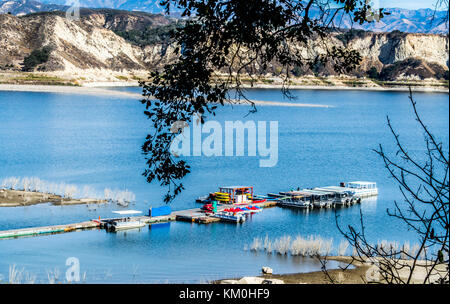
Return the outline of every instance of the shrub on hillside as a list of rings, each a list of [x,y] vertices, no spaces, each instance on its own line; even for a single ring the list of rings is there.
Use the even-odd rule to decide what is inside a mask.
[[[367,72],[367,76],[372,79],[378,79],[380,75],[380,74],[376,68],[377,67],[371,67]]]
[[[24,58],[23,65],[23,71],[31,71],[37,66],[40,64],[47,62],[52,51],[52,48],[49,46],[44,46],[46,47],[32,51],[30,55]]]
[[[116,34],[129,41],[137,45],[143,46],[150,45],[158,43],[169,44],[170,42],[171,33],[176,30],[179,25],[173,23],[171,24],[157,27],[153,28],[149,27],[143,30],[118,31],[115,31]]]

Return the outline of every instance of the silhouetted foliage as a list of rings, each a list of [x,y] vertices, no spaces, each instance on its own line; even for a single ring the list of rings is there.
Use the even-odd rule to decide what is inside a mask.
[[[200,114],[199,121],[203,123],[207,115],[214,115],[217,106],[232,102],[236,99],[245,99],[256,110],[253,103],[247,99],[241,85],[241,76],[250,77],[253,85],[259,75],[264,75],[273,63],[278,63],[285,85],[282,91],[289,96],[288,87],[290,72],[294,66],[314,68],[328,63],[339,73],[348,72],[355,68],[362,59],[358,52],[341,47],[329,46],[326,39],[333,25],[334,17],[340,13],[351,14],[355,22],[363,24],[372,8],[363,0],[304,1],[282,0],[237,0],[233,1],[215,0],[165,0],[160,3],[165,6],[168,14],[174,6],[188,19],[183,27],[174,32],[171,38],[177,46],[176,51],[181,54],[175,63],[166,65],[162,71],[152,71],[148,82],[141,82],[145,99],[141,101],[146,107],[145,115],[151,120],[154,130],[148,135],[142,148],[147,160],[148,167],[143,174],[149,183],[156,179],[170,189],[164,201],[169,202],[184,188],[179,181],[191,170],[184,160],[176,160],[169,150],[172,141],[181,130],[170,132],[172,125],[178,121],[190,122],[195,113]],[[313,57],[304,56],[305,50],[310,54],[312,41],[324,51]],[[312,10],[320,11],[319,18],[312,18]],[[381,18],[384,13],[380,10]]]

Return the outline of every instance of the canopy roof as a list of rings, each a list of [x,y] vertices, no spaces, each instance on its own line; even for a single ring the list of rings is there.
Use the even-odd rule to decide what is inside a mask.
[[[309,193],[315,195],[320,195],[318,196],[324,195],[328,195],[330,194],[329,191],[312,190],[310,189],[304,189],[299,192]]]
[[[375,182],[359,181],[352,181],[354,182],[349,182],[346,184],[354,184],[365,185],[369,185],[376,184]]]
[[[250,188],[254,188],[251,186],[227,186],[225,187],[220,187],[220,189],[237,189]]]
[[[328,186],[326,187],[322,187],[314,188],[314,190],[329,192],[338,193],[343,193],[352,192],[349,190],[354,190],[352,189],[343,187],[333,186]]]
[[[114,213],[123,215],[134,214],[138,214],[142,213],[142,211],[132,210],[122,210],[120,211],[111,211]]]

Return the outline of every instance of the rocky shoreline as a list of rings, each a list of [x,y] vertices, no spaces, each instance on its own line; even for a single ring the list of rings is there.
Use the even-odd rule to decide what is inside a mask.
[[[140,84],[137,82],[91,82],[79,86],[57,85],[27,84],[0,84],[0,91],[40,92],[55,93],[60,93],[109,96],[114,97],[123,98],[142,99],[141,93],[136,93],[107,89],[113,87],[136,87]],[[449,93],[449,88],[441,86],[426,86],[425,82],[423,86],[407,86],[406,84],[402,86],[392,86],[388,87],[374,86],[353,86],[335,85],[331,86],[321,85],[301,85],[295,84],[288,86],[292,90],[333,90],[380,91],[407,92],[411,88],[413,92],[444,93]],[[259,83],[251,86],[243,84],[243,87],[247,89],[279,89],[283,88],[283,84],[261,84]]]
[[[65,198],[61,196],[57,195],[38,192],[18,190],[0,189],[0,207],[13,207],[28,206],[45,203],[50,203],[57,206],[66,205],[94,204],[99,204],[108,202],[106,200],[90,199],[89,198],[83,199]]]

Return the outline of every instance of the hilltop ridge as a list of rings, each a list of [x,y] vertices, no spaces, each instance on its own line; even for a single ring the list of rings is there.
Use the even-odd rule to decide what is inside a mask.
[[[173,47],[167,40],[167,32],[177,24],[178,20],[155,14],[104,9],[82,9],[80,21],[67,20],[63,12],[43,12],[20,16],[4,14],[0,15],[0,71],[15,73],[22,72],[38,72],[82,81],[107,81],[124,79],[135,80],[146,76],[148,71],[161,68],[164,64],[172,62],[177,58]],[[448,35],[393,32],[383,33],[355,30],[344,30],[331,33],[328,39],[331,45],[342,46],[359,51],[363,58],[361,65],[354,72],[344,75],[337,75],[330,66],[318,66],[313,70],[306,68],[292,70],[294,76],[301,77],[313,76],[318,77],[370,77],[385,81],[414,80],[432,79],[437,80],[448,80],[449,55]],[[280,76],[280,67],[275,63],[265,71],[267,78],[275,79]],[[311,40],[316,55],[323,50]]]

